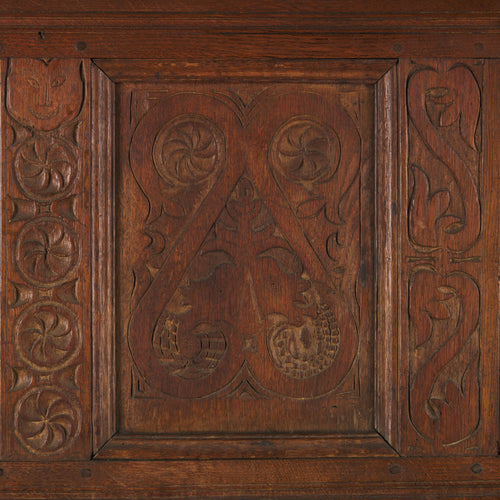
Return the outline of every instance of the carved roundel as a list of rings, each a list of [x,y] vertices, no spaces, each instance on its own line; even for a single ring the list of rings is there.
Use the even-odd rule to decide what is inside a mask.
[[[50,455],[63,452],[71,446],[79,435],[81,427],[81,412],[77,402],[67,393],[54,386],[42,386],[30,390],[18,401],[14,413],[14,425],[15,435],[23,446],[30,452],[37,455]]]
[[[81,332],[77,317],[65,306],[56,302],[44,301],[32,305],[24,310],[18,318],[14,328],[16,349],[22,361],[35,370],[46,372],[50,372],[62,369],[72,363],[79,354],[82,343]]]
[[[79,246],[78,237],[70,226],[56,217],[47,216],[38,218],[27,223],[22,227],[17,236],[15,254],[18,267],[20,272],[27,281],[33,284],[41,286],[54,286],[66,280],[79,263]]]
[[[330,128],[308,117],[299,116],[293,118],[281,126],[276,133],[271,143],[270,150],[270,158],[271,164],[290,180],[297,183],[324,182],[336,171],[340,158],[340,144],[337,134]]]
[[[225,138],[221,130],[212,122],[203,116],[195,115],[181,115],[166,123],[156,137],[153,146],[153,159],[156,170],[163,180],[173,186],[191,184],[201,182],[221,168],[225,159]]]
[[[33,138],[23,144],[17,152],[14,163],[14,173],[21,189],[27,197],[42,202],[50,202],[67,195],[71,189],[77,172],[77,161],[67,144],[59,138]]]

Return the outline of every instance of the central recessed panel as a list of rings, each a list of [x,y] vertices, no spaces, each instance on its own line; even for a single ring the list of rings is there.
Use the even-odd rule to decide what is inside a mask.
[[[179,85],[122,86],[119,98],[120,153],[118,174],[117,249],[119,332],[119,431],[145,433],[237,432],[343,432],[372,430],[373,246],[373,96],[370,87],[301,84]]]

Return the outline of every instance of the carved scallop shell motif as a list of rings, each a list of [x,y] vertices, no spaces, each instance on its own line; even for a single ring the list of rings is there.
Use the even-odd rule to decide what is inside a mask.
[[[155,168],[162,179],[168,184],[173,186],[184,185],[190,185],[203,181],[218,170],[223,165],[225,158],[225,142],[224,135],[216,125],[205,117],[194,115],[181,115],[166,123],[157,135],[153,147],[153,159]]]

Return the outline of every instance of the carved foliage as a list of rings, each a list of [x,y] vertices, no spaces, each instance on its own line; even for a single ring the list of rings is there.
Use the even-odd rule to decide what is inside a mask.
[[[270,358],[278,370],[288,376],[298,379],[310,378],[323,372],[332,365],[339,348],[340,334],[330,307],[325,303],[318,289],[321,285],[313,283],[304,265],[277,228],[270,214],[258,196],[251,181],[244,177],[239,182],[215,226],[186,272],[165,310],[166,317],[161,319],[153,335],[153,342],[157,356],[175,375],[185,378],[200,378],[213,372],[226,352],[232,331],[243,336],[243,353],[257,343],[256,336],[266,336]],[[182,337],[199,337],[200,346],[192,359],[183,357],[178,348]]]
[[[477,144],[480,104],[480,89],[474,73],[464,65],[450,65],[442,62],[437,66],[419,66],[408,76],[407,91],[409,130],[409,184],[408,234],[414,253],[407,261],[417,263],[409,270],[408,289],[409,296],[410,404],[410,421],[422,440],[415,448],[441,453],[472,437],[480,422],[480,391],[478,379],[480,293],[476,268],[481,258],[472,254],[481,236],[481,217],[478,190],[480,158]]]
[[[359,227],[359,206],[354,203],[346,222],[340,206],[358,178],[360,141],[355,125],[343,109],[318,96],[293,94],[264,103],[284,111],[275,122],[266,121],[263,103],[259,119],[247,120],[243,108],[237,116],[221,103],[201,94],[177,95],[158,105],[140,122],[133,137],[130,156],[132,170],[149,203],[150,210],[144,227],[152,242],[136,265],[128,338],[131,354],[143,380],[156,390],[176,397],[201,397],[223,394],[229,383],[251,385],[257,392],[283,397],[316,397],[333,390],[348,373],[357,351],[357,330],[352,311],[354,285],[351,275],[346,280],[345,294],[339,281],[348,265],[356,266],[358,250],[350,251],[354,264],[345,262],[349,247],[360,245],[357,237],[343,247],[338,239],[331,247],[329,257],[326,250],[331,233],[342,227]],[[323,242],[320,257],[309,242],[298,253],[288,238],[300,228]],[[213,216],[192,234],[189,223],[195,217],[204,218],[200,207],[210,199]],[[315,210],[303,217],[299,204],[315,203]],[[297,216],[308,219],[309,225],[299,224]],[[190,112],[194,109],[203,109],[207,116]],[[345,154],[341,155],[341,141],[345,140]],[[265,154],[256,159],[255,151]]]
[[[77,180],[82,178],[78,127],[84,96],[81,60],[47,60],[11,59],[8,64],[6,103],[10,138],[6,151],[10,169],[4,169],[13,207],[7,228],[13,239],[7,250],[8,259],[16,266],[8,266],[12,301],[8,301],[14,352],[10,358],[12,377],[9,394],[13,401],[14,432],[20,444],[31,454],[44,456],[63,453],[73,445],[81,430],[80,390],[76,380],[76,370],[81,361],[83,339],[81,324],[82,307],[78,299],[79,275],[82,253],[82,227],[76,214],[77,198],[82,194],[77,190]]]

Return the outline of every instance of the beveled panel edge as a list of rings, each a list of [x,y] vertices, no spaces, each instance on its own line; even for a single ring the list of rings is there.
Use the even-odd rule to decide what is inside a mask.
[[[397,67],[393,66],[375,85],[375,179],[376,205],[375,209],[376,231],[376,307],[374,387],[375,428],[394,448],[399,449],[399,400],[398,396],[399,360],[399,272],[400,268],[398,222],[401,212],[401,204],[399,198],[399,159],[397,138],[399,129],[398,120],[398,94]]]
[[[277,83],[291,81],[342,83],[349,82],[372,84],[376,82],[396,63],[396,59],[364,59],[360,60],[340,59],[299,59],[281,60],[259,59],[253,60],[239,58],[207,60],[143,59],[94,59],[93,63],[97,66],[114,82],[171,82],[202,81],[249,82],[272,81]]]
[[[305,459],[310,458],[398,456],[392,447],[377,433],[368,433],[364,434],[354,434],[324,435],[320,434],[288,435],[270,435],[262,434],[240,435],[168,436],[120,435],[114,436],[102,447],[94,458],[99,459],[139,460],[146,459],[161,460],[184,459],[188,460],[203,459],[293,458]]]
[[[114,204],[112,156],[114,131],[113,82],[150,80],[156,74],[147,66],[152,63],[155,70],[163,64],[157,61],[108,60],[96,60],[93,69],[93,127],[97,116],[101,120],[93,135],[93,154],[101,158],[96,179],[103,175],[108,191],[94,184],[95,193],[101,200],[94,199],[94,222],[96,230],[94,245],[94,291],[104,286],[108,289],[94,296],[94,310],[104,311],[109,308],[114,309],[114,282],[110,277],[114,272],[114,255],[113,218]],[[197,74],[200,81],[227,80],[232,76],[238,81],[245,81],[245,75],[252,76],[251,80],[272,80],[278,83],[299,81],[316,82],[315,78],[334,83],[349,82],[373,84],[375,89],[377,113],[389,121],[396,120],[396,61],[391,59],[358,61],[342,60],[281,62],[260,60],[257,71],[249,71],[246,61],[238,60],[229,65],[223,62],[216,62],[207,70],[198,64],[191,66],[189,62],[178,68],[174,63],[175,73],[170,78],[159,78],[159,81],[183,82],[185,71],[194,70],[188,81],[196,81]],[[376,338],[383,338],[384,349],[376,354],[383,373],[375,376],[375,432],[357,435],[354,439],[339,435],[311,435],[307,438],[321,443],[318,456],[365,456],[375,449],[377,453],[397,455],[397,405],[394,401],[397,353],[393,329],[381,329],[377,326]],[[150,447],[164,438],[120,435],[116,433],[114,392],[116,372],[112,375],[107,367],[115,366],[114,351],[115,319],[97,318],[93,340],[100,339],[109,347],[105,352],[94,345],[94,359],[101,359],[100,366],[94,372],[94,432],[93,441],[95,458],[117,457],[125,444],[130,447],[130,453],[138,459],[148,457],[148,453],[162,454],[160,448]],[[392,165],[391,171],[396,170],[397,154],[394,131],[398,124],[394,121],[381,133],[375,128],[376,155],[375,168],[381,163]],[[388,230],[396,231],[389,212],[394,211],[393,192],[389,199],[379,199],[377,210],[384,212],[385,221],[384,230],[377,235],[376,248],[384,247],[386,253],[376,257],[379,266],[393,246],[384,243]],[[306,440],[276,438],[272,450],[280,456],[300,455],[301,449],[308,454]],[[255,446],[247,443],[262,441],[257,434],[243,439],[239,436],[224,438],[223,443],[234,442],[236,457],[243,452],[250,456]],[[376,183],[388,189],[396,189],[394,177],[381,171],[376,174]],[[199,439],[191,437],[184,440],[186,458],[191,458],[196,452]],[[396,269],[392,263],[387,268],[391,280],[395,280]],[[387,311],[380,313],[376,321],[397,322],[394,318],[380,319]],[[279,78],[273,77],[272,71],[278,65],[280,72]],[[99,85],[103,86],[104,102],[100,103]],[[301,64],[308,65],[306,78],[300,69]],[[342,454],[353,445],[357,446],[354,453]],[[328,446],[341,444],[341,449],[332,451]],[[215,443],[212,452],[217,453],[221,445]],[[95,431],[101,427],[104,432],[99,438]],[[382,367],[382,355],[389,363]],[[139,70],[134,69],[133,62],[139,64]],[[108,389],[100,387],[107,380]],[[102,141],[106,141],[106,148],[102,149]],[[107,243],[100,242],[101,234]],[[140,450],[145,445],[150,451]],[[313,73],[312,68],[318,69],[319,73]],[[98,252],[99,248],[105,251],[103,255]],[[180,458],[173,453],[170,458]],[[111,410],[106,410],[106,401]],[[264,76],[259,77],[259,70]],[[102,281],[97,273],[101,273]]]
[[[93,425],[92,448],[95,453],[115,432],[115,317],[114,298],[115,294],[114,243],[114,138],[114,85],[98,67],[91,65],[90,85],[92,121],[91,156],[92,169],[91,187],[92,191],[91,198],[92,223],[91,227],[92,243],[92,372],[92,386],[93,392],[92,411]]]

